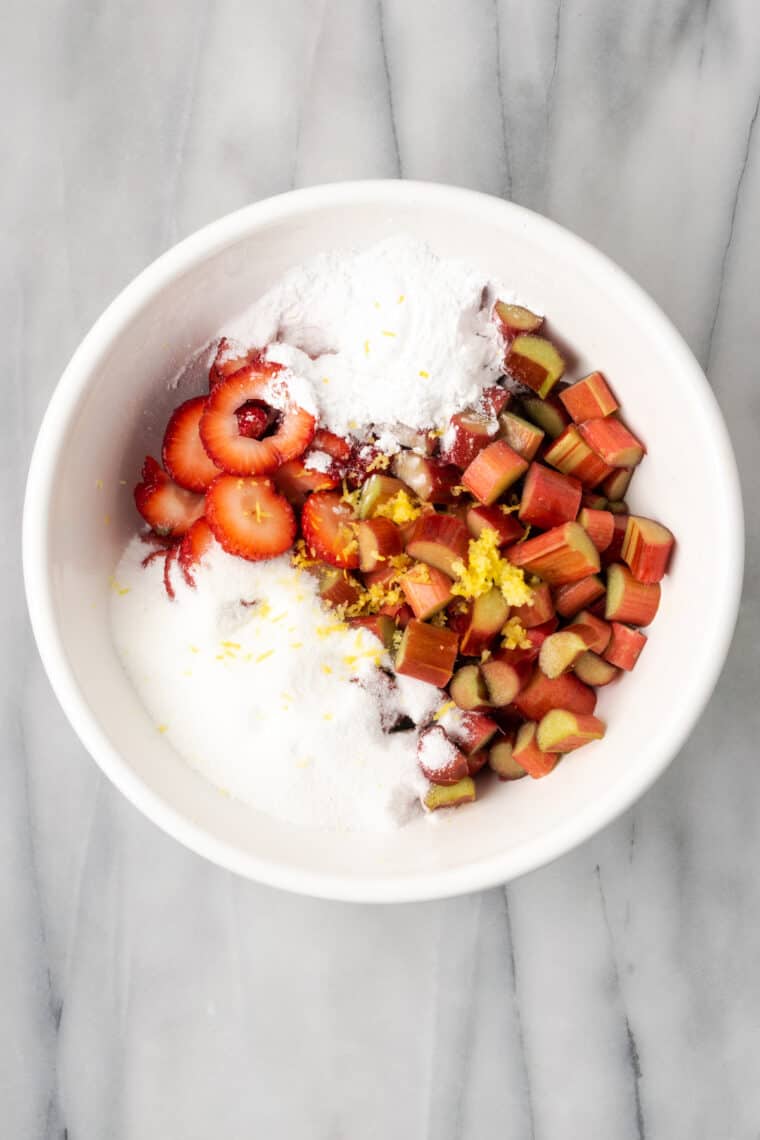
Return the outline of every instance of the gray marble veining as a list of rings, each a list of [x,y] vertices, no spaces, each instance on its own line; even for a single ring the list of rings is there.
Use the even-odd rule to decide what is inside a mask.
[[[757,330],[760,325],[760,17],[755,0],[405,0],[133,0],[131,4],[6,0],[0,73],[6,113],[0,121],[2,236],[0,319],[6,348],[0,498],[0,715],[5,783],[0,803],[0,903],[4,951],[0,982],[0,1107],[3,1135],[18,1140],[152,1140],[250,1137],[607,1140],[749,1140],[760,1135],[760,985],[759,701],[760,630]],[[24,479],[33,438],[51,390],[73,348],[104,305],[145,263],[200,224],[259,197],[321,180],[397,176],[449,181],[515,199],[573,228],[619,261],[663,304],[707,368],[739,453],[748,514],[749,558],[741,622],[727,668],[701,724],[666,775],[631,812],[571,856],[502,890],[436,904],[370,909],[295,898],[238,880],[184,851],[136,814],[101,777],[66,725],[42,673],[24,615],[17,539]]]

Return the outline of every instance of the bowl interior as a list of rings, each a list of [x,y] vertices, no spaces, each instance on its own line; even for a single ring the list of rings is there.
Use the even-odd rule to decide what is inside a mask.
[[[196,236],[145,273],[108,311],[75,358],[50,408],[35,459],[27,507],[26,569],[33,622],[53,683],[77,731],[104,769],[143,811],[190,846],[235,869],[272,883],[322,894],[358,899],[428,897],[497,882],[547,860],[586,836],[628,804],[661,770],[690,727],[713,684],[733,623],[741,550],[734,466],[723,428],[700,371],[671,326],[626,276],[579,240],[525,210],[469,193],[409,185],[336,188],[260,204]],[[631,507],[671,525],[679,546],[649,643],[634,674],[600,694],[599,711],[609,724],[606,740],[565,760],[548,780],[490,785],[476,805],[384,836],[308,831],[266,817],[225,798],[185,766],[155,729],[123,674],[109,636],[108,609],[114,566],[136,523],[131,490],[145,452],[157,450],[168,410],[178,399],[165,384],[187,357],[294,264],[330,246],[362,245],[405,229],[425,239],[441,254],[462,256],[485,273],[504,278],[524,301],[549,314],[551,333],[570,349],[573,376],[597,367],[607,374],[623,405],[625,418],[648,444],[649,454],[632,485]]]

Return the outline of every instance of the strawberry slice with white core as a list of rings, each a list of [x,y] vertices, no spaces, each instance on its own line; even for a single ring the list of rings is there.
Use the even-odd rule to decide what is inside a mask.
[[[228,553],[253,561],[268,559],[284,553],[292,546],[296,531],[296,522],[293,509],[284,497],[278,493],[269,478],[243,477],[221,474],[209,488],[206,495],[206,518],[213,535]]]
[[[216,476],[220,473],[219,469],[209,457],[199,436],[199,424],[205,408],[205,397],[197,397],[186,401],[175,409],[168,423],[163,440],[162,457],[165,468],[174,481],[182,487],[195,492],[204,492]]]
[[[175,537],[183,535],[204,512],[204,497],[183,488],[173,481],[156,460],[149,456],[145,461],[142,471],[142,482],[135,487],[134,494],[137,509],[154,531],[162,537]]]
[[[184,577],[189,586],[196,587],[194,571],[213,544],[214,538],[213,533],[205,518],[201,518],[194,523],[183,537],[179,545],[178,560]]]
[[[278,364],[258,362],[243,369],[217,384],[209,396],[200,423],[200,435],[206,450],[217,466],[229,474],[245,476],[271,473],[283,463],[302,454],[314,436],[316,423],[313,415],[295,403],[290,394],[286,381],[277,375],[283,370]],[[249,438],[241,434],[236,411],[251,401],[258,401],[280,413],[279,420],[273,434],[257,439]]]
[[[301,525],[305,541],[311,555],[334,566],[346,569],[356,569],[359,565],[359,550],[356,529],[356,516],[350,504],[346,503],[337,491],[322,491],[310,495],[304,505],[301,517]]]

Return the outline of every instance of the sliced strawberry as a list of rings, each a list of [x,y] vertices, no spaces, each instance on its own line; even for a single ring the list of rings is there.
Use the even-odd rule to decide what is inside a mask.
[[[235,475],[269,474],[286,461],[301,455],[313,438],[316,426],[315,417],[291,400],[285,381],[277,381],[280,365],[260,361],[241,370],[217,384],[209,395],[200,424],[200,435],[208,455],[226,472]],[[247,438],[241,434],[236,411],[250,401],[258,401],[282,413],[274,433],[261,439]]]
[[[283,553],[291,547],[296,534],[296,520],[292,508],[285,498],[276,491],[270,479],[220,475],[206,493],[206,518],[214,536],[227,552],[254,561],[271,558]]]
[[[172,570],[177,561],[179,549],[179,545],[175,544],[165,552],[165,556],[163,574],[164,587],[170,600],[174,600],[175,594],[171,576]]]
[[[340,494],[334,491],[322,491],[312,494],[306,501],[302,510],[301,523],[304,539],[313,557],[317,557],[331,565],[346,569],[356,569],[359,565],[358,543],[355,525],[357,519],[352,507],[342,499]]]
[[[193,571],[212,546],[214,539],[213,533],[205,518],[199,518],[190,528],[183,537],[179,545],[178,557],[181,570],[185,579],[189,586],[195,587],[195,580]]]
[[[261,350],[257,349],[246,350],[244,346],[238,343],[232,342],[225,337],[221,337],[218,343],[216,354],[209,371],[209,389],[213,388],[219,382],[249,364],[261,358]]]
[[[306,467],[303,458],[296,458],[285,463],[274,472],[272,477],[279,492],[293,505],[301,507],[309,494],[318,491],[331,490],[338,486],[340,481],[338,477],[330,472],[324,472]]]
[[[261,438],[274,419],[271,409],[267,408],[262,402],[250,401],[240,407],[236,412],[239,434],[247,438],[256,439]]]
[[[220,472],[218,468],[209,457],[201,441],[198,428],[206,403],[204,396],[187,400],[175,409],[168,423],[163,442],[162,455],[164,466],[174,481],[184,488],[196,492],[203,492]]]
[[[135,487],[134,494],[137,510],[160,537],[182,536],[204,512],[204,497],[181,487],[171,479],[155,459],[147,456],[142,471],[142,482]]]
[[[325,429],[320,428],[315,433],[312,443],[313,450],[323,451],[338,461],[345,461],[349,459],[352,453],[352,446],[349,441]]]

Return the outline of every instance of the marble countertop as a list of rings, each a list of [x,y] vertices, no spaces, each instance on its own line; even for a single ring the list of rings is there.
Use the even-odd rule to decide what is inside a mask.
[[[8,1140],[149,1140],[227,1138],[542,1140],[748,1140],[760,1135],[759,830],[760,641],[758,328],[760,324],[760,28],[756,0],[280,0],[133,0],[128,4],[7,0],[1,52],[6,111],[0,129],[3,205],[0,320],[8,353],[3,384],[0,719],[5,787],[0,803],[0,913],[2,924],[0,1111]],[[342,178],[399,176],[453,182],[508,197],[545,213],[594,242],[631,272],[673,318],[709,373],[738,450],[748,511],[749,561],[740,629],[715,697],[686,747],[660,782],[626,816],[570,856],[505,888],[446,902],[372,909],[293,897],[239,880],[185,851],[138,815],[101,776],[71,732],[52,695],[32,643],[23,602],[18,537],[24,479],[33,439],[50,393],[73,348],[102,308],[135,273],[177,239],[230,209],[289,188]]]

